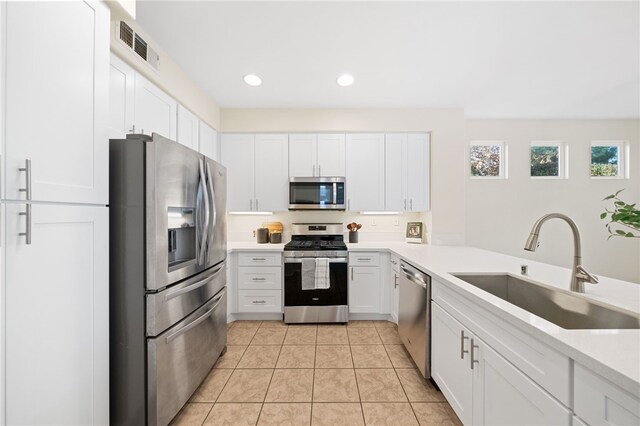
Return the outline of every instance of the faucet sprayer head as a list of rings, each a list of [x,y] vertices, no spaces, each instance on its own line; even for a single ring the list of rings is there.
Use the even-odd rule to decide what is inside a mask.
[[[539,235],[537,233],[531,232],[525,244],[524,249],[524,250],[528,251],[535,252],[539,244],[538,239]]]

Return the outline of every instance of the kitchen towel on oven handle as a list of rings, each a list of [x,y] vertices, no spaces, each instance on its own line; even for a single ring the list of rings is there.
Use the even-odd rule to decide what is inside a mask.
[[[330,287],[329,266],[329,258],[315,258],[315,289],[327,289]]]

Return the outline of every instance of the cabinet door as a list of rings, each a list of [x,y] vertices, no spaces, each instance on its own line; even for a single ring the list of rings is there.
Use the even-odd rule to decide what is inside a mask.
[[[288,135],[284,134],[266,134],[264,135],[256,135],[255,140],[255,195],[254,210],[259,211],[286,211],[288,207],[288,175],[287,171],[288,155]]]
[[[32,200],[77,203],[108,204],[108,131],[109,107],[109,9],[103,2],[79,2],[6,2],[6,11],[6,93],[6,146],[6,199],[23,200],[26,194],[19,190],[25,187],[26,174],[18,170],[25,167],[25,159],[31,159]]]
[[[228,211],[254,211],[254,134],[224,134],[221,138],[221,161],[223,165],[227,167],[227,207]]]
[[[384,211],[384,135],[380,134],[348,134],[346,141],[347,181],[346,185],[347,191],[347,209],[357,211]]]
[[[472,388],[472,372],[469,363],[469,348],[471,333],[438,305],[432,302],[432,322],[431,369],[433,378],[460,419],[463,424],[472,424]]]
[[[328,177],[337,176],[341,177],[346,175],[345,160],[345,134],[319,134],[317,137],[317,165],[316,176],[324,176]]]
[[[212,128],[202,121],[199,121],[199,149],[200,153],[212,159],[217,161],[219,160],[219,156],[218,135],[216,130]]]
[[[25,237],[17,235],[25,230],[26,218],[18,214],[26,209],[24,204],[8,204],[6,208],[7,229],[5,250],[6,258],[6,424],[109,424],[109,354],[108,229],[108,208],[99,207],[33,204],[31,214],[31,245],[25,244]]]
[[[407,210],[412,211],[425,211],[429,209],[429,134],[409,134],[407,138],[407,176],[406,180],[407,184],[407,190],[408,206]]]
[[[500,425],[570,425],[572,413],[549,394],[482,341],[474,339],[474,358],[479,362],[474,366],[473,375],[473,424]]]
[[[128,133],[134,133],[134,104],[135,72],[129,65],[115,55],[111,54],[110,67],[109,106],[109,138],[118,139],[124,139]]]
[[[289,177],[310,177],[317,176],[317,136],[314,134],[291,134],[289,137]]]
[[[378,267],[350,267],[349,294],[349,312],[354,313],[380,313],[380,272]]]
[[[407,134],[387,134],[385,137],[385,210],[401,212],[407,210],[406,183],[406,146]]]
[[[146,134],[157,133],[172,140],[176,140],[177,104],[175,100],[148,80],[136,73],[135,78],[135,111],[134,116],[136,133],[142,133]]]
[[[177,105],[177,136],[176,141],[187,147],[197,151],[199,150],[199,118],[196,116],[180,104]]]

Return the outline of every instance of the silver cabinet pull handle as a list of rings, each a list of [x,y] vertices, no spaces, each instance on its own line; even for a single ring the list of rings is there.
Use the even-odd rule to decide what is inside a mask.
[[[255,210],[258,211],[259,211],[259,207],[258,200],[257,198],[255,201]]]
[[[464,355],[470,351],[466,350],[465,349],[465,340],[467,340],[470,338],[467,336],[465,336],[464,330],[461,330],[461,348],[460,352],[461,356],[461,359],[464,359]]]
[[[251,302],[254,304],[264,304],[267,302],[264,300],[255,300]]]
[[[350,210],[350,198],[347,203],[348,205],[347,209]]]
[[[371,258],[366,258],[360,257],[356,259],[359,261],[370,261],[373,259]]]
[[[266,278],[262,277],[263,278],[258,278],[254,277],[253,279],[252,277],[252,281],[266,281]]]
[[[26,208],[25,212],[20,212],[18,215],[26,217],[26,231],[22,233],[19,233],[19,236],[24,236],[26,240],[26,245],[31,245],[32,225],[32,204],[26,204]]]
[[[264,261],[267,259],[265,258],[257,258],[255,257],[251,259],[254,261]]]
[[[32,200],[32,173],[31,160],[26,158],[25,163],[25,167],[17,169],[26,173],[26,183],[24,188],[20,188],[18,192],[25,192],[26,196],[26,200]]]
[[[404,209],[406,212],[407,208],[407,201],[408,200],[404,199]]]
[[[410,210],[413,211],[412,203],[412,199],[410,199]]]
[[[478,345],[474,345],[474,340],[472,337],[470,340],[470,367],[472,371],[474,368],[474,364],[476,364],[480,362],[476,359],[474,359],[474,350],[480,347]]]
[[[351,268],[351,279],[353,282],[354,278],[354,268]]]
[[[223,290],[219,296],[213,299],[217,301],[210,309],[201,316],[192,322],[171,334],[166,337],[166,343],[170,343],[171,341],[195,327],[207,319],[216,308],[217,308],[225,294],[225,290]]]
[[[396,274],[394,274],[394,288],[397,288],[398,286],[398,280],[399,276]]]

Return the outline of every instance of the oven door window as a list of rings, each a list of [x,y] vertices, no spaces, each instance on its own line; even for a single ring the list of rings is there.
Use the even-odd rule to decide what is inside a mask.
[[[285,285],[285,306],[325,306],[348,305],[347,283],[348,273],[348,265],[346,262],[334,263],[330,263],[330,286],[328,289],[308,290],[302,290],[302,263],[284,263],[285,275],[284,281]]]
[[[317,205],[325,205],[334,204],[333,195],[333,183],[320,183],[314,182],[308,183],[304,182],[290,182],[290,204]]]

